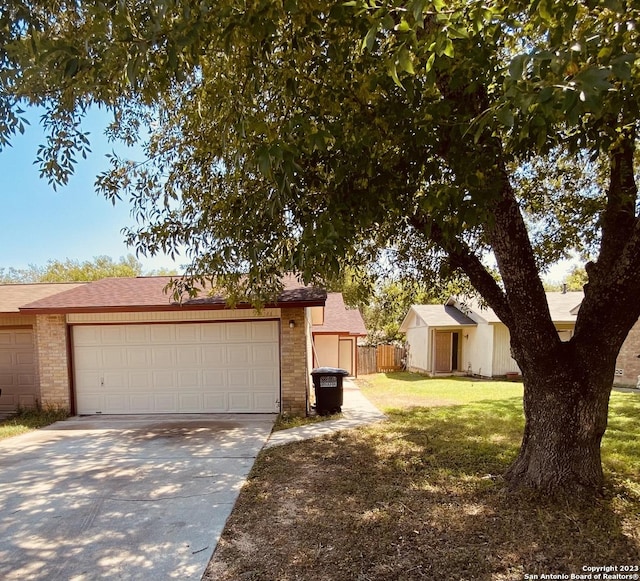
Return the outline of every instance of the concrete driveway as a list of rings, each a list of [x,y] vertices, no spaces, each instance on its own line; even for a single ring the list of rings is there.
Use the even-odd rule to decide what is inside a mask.
[[[275,416],[271,415],[119,416],[73,418],[41,430],[0,442],[0,579],[84,580],[89,579],[200,579],[212,554],[227,519],[256,456],[268,438]]]

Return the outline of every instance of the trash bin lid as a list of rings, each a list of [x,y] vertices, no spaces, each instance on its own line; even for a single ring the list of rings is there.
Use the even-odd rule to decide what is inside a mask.
[[[324,375],[328,374],[348,376],[349,372],[346,370],[340,368],[328,367],[320,367],[312,370],[311,375]]]

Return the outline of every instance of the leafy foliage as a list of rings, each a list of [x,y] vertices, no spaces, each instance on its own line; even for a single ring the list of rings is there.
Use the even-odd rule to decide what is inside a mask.
[[[86,281],[93,281],[111,277],[134,277],[142,275],[142,265],[133,255],[129,254],[125,257],[121,257],[116,263],[110,256],[96,256],[93,261],[81,261],[69,259],[62,260],[50,260],[44,268],[32,265],[26,269],[0,269],[0,280],[4,283],[21,283],[40,282],[44,283]]]

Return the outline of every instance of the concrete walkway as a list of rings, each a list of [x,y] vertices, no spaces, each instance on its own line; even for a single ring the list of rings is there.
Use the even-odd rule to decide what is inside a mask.
[[[322,436],[342,430],[370,424],[387,419],[386,415],[376,408],[361,392],[355,383],[349,379],[345,378],[343,383],[344,397],[342,409],[342,418],[335,420],[329,420],[304,426],[273,432],[263,449]]]

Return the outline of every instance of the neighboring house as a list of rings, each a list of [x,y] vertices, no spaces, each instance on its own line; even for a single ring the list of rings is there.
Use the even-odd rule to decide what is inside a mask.
[[[519,373],[519,368],[510,355],[510,338],[508,329],[500,320],[492,309],[480,306],[475,300],[452,297],[443,305],[415,305],[411,307],[399,330],[407,335],[407,370],[436,374],[462,373],[484,377],[504,376],[509,373]],[[546,293],[552,319],[562,340],[569,340],[573,333],[578,308],[583,298],[583,292]]]
[[[366,336],[367,332],[359,309],[346,309],[341,293],[328,293],[324,309],[317,307],[311,309],[312,332],[314,348],[313,367],[337,367],[347,370],[351,376],[357,376],[357,338]]]
[[[324,290],[302,286],[292,276],[285,279],[285,288],[276,301],[259,311],[244,303],[228,309],[223,296],[205,294],[176,303],[163,291],[171,277],[109,278],[89,283],[63,285],[0,285],[0,360],[5,363],[0,372],[0,405],[6,409],[35,404],[60,406],[78,414],[277,412],[304,413],[308,410],[310,370],[313,364],[311,342],[311,309],[324,307],[327,296]]]
[[[508,329],[499,319],[493,310],[487,307],[481,307],[475,300],[452,297],[443,305],[415,305],[411,307],[400,328],[407,336],[407,370],[433,374],[461,373],[486,377],[497,377],[521,371],[510,355],[510,338]],[[583,292],[546,292],[551,317],[562,341],[568,341],[573,335],[577,314],[584,296]],[[621,349],[616,365],[614,383],[621,385],[632,385],[640,387],[640,319],[631,330]]]

